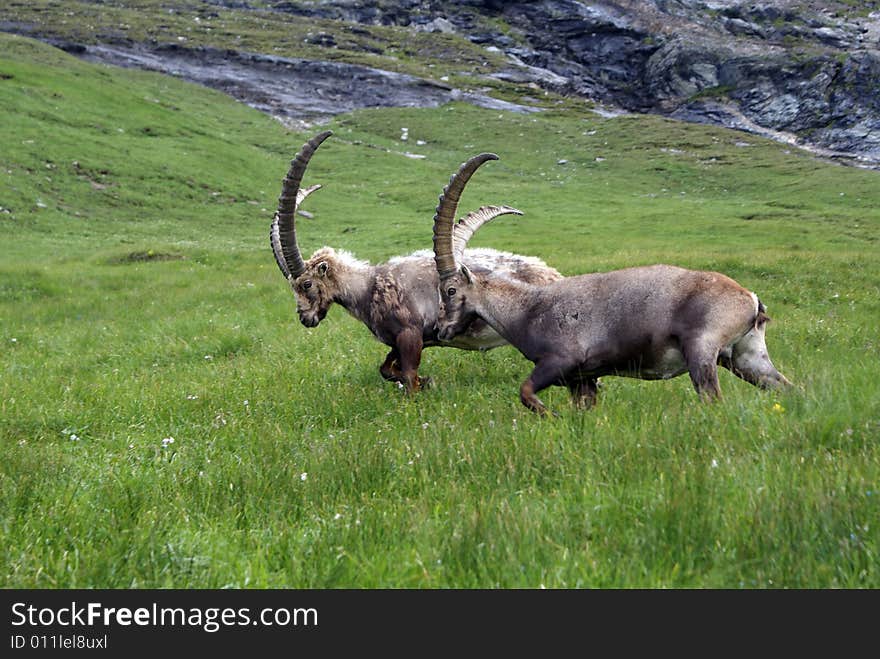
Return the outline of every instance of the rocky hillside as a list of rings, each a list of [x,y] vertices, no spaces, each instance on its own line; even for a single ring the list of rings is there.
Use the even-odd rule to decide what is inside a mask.
[[[209,0],[185,3],[133,2],[91,2],[74,0],[38,3],[12,3],[0,11],[0,29],[38,36],[92,59],[171,72],[225,90],[265,110],[297,120],[372,105],[435,105],[455,98],[516,111],[534,111],[542,91],[551,98],[587,99],[615,111],[659,113],[688,121],[718,124],[755,132],[855,164],[880,168],[880,0],[816,2],[803,1],[743,2],[732,0],[628,0],[507,2],[498,0],[331,0],[309,1]],[[267,33],[280,28],[295,35],[287,49],[263,44],[251,34],[261,29]],[[457,70],[453,76],[433,76],[433,59]],[[151,27],[139,32],[130,25],[137,12]],[[314,90],[314,101],[303,105],[304,89]],[[177,35],[188,20],[187,35],[198,33],[200,40]],[[74,30],[77,19],[88,23],[92,30]],[[224,29],[205,27],[220,20]],[[302,50],[305,57],[284,57]]]
[[[630,111],[662,113],[686,120],[720,124],[811,146],[827,154],[847,155],[863,163],[880,164],[880,2],[756,2],[693,0],[606,1],[544,0],[536,2],[505,2],[497,0],[339,2],[284,2],[273,5],[280,11],[358,23],[407,25],[419,30],[455,32],[506,55],[512,67],[494,75],[504,79],[531,82],[558,93],[592,98]]]

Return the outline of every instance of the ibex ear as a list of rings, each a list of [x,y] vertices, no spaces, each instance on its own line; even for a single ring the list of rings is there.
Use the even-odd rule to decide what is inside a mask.
[[[319,276],[325,276],[329,268],[328,263],[325,261],[319,263],[317,267],[317,272]]]
[[[473,276],[470,270],[465,265],[461,265],[460,270],[463,275],[469,284],[473,284]]]

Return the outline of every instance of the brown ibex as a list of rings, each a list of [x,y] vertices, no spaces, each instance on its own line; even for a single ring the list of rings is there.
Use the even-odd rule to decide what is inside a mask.
[[[590,408],[597,398],[597,379],[608,374],[645,379],[668,379],[688,372],[700,398],[713,399],[720,396],[717,368],[719,363],[747,382],[763,388],[781,388],[791,384],[771,363],[765,343],[766,310],[756,295],[721,273],[690,270],[668,265],[654,265],[569,277],[542,285],[517,281],[498,273],[474,272],[461,258],[472,231],[461,232],[462,221],[454,221],[459,190],[445,189],[434,218],[434,254],[440,285],[441,307],[438,337],[448,341],[477,320],[484,320],[536,366],[520,388],[521,402],[532,411],[545,415],[548,411],[536,394],[551,385],[568,386],[575,404]],[[497,156],[492,154],[482,154],[470,160],[477,165]]]
[[[439,310],[438,279],[431,250],[423,250],[376,266],[356,259],[351,254],[326,247],[317,250],[307,262],[303,260],[296,238],[295,218],[300,202],[321,186],[299,187],[313,153],[332,132],[326,131],[306,142],[291,164],[283,183],[277,211],[270,229],[270,241],[277,264],[295,294],[300,321],[307,327],[315,327],[323,320],[332,304],[337,303],[366,325],[377,339],[391,348],[379,370],[383,378],[398,382],[410,392],[418,391],[430,379],[419,377],[418,373],[423,347],[446,346],[472,350],[488,350],[508,343],[486,324],[479,320],[464,328],[451,341],[440,341],[436,335]],[[465,250],[459,257],[473,273],[503,273],[515,280],[534,284],[545,283],[561,278],[559,273],[539,259],[489,249]],[[522,214],[509,206],[485,206],[463,218],[464,226],[475,228],[501,214]],[[472,170],[465,176],[459,176],[447,192],[457,200]]]

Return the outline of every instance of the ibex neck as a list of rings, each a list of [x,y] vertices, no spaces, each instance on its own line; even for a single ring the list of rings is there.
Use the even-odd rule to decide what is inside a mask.
[[[535,298],[535,287],[529,284],[500,277],[492,277],[478,280],[477,285],[478,294],[474,303],[476,312],[497,332],[506,340],[513,344],[513,337],[514,329],[521,324],[527,316]]]
[[[367,265],[349,265],[339,279],[339,288],[334,298],[334,302],[344,307],[347,311],[360,320],[364,321],[368,317],[372,296],[372,285],[375,278],[375,266]]]

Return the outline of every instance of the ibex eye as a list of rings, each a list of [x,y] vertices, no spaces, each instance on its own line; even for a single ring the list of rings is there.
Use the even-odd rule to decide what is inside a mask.
[[[309,279],[302,284],[302,288],[305,290],[309,290],[311,288],[312,284],[312,283]]]
[[[450,287],[447,291],[447,295],[450,297],[455,295],[456,291],[457,290],[453,287]]]

